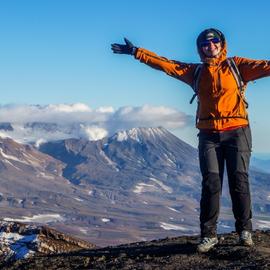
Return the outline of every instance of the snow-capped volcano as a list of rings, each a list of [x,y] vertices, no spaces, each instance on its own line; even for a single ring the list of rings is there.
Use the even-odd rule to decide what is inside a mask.
[[[85,104],[79,103],[77,104],[66,104],[46,105],[42,106],[38,105],[12,105],[0,106],[0,137],[9,137],[18,142],[25,143],[39,144],[45,142],[71,138],[92,140],[94,141],[99,140],[107,136],[110,136],[119,131],[141,126],[148,127],[152,127],[163,126],[169,129],[176,129],[188,125],[191,121],[192,117],[174,109],[161,106],[157,107],[146,105],[139,107],[123,107],[116,109],[109,107],[101,107],[94,110]]]
[[[163,137],[166,138],[170,133],[165,129],[161,127],[157,128],[133,128],[129,130],[125,130],[117,132],[112,138],[112,139],[116,139],[118,141],[126,141],[130,139],[135,140],[139,142],[141,142],[147,138],[152,139]]]

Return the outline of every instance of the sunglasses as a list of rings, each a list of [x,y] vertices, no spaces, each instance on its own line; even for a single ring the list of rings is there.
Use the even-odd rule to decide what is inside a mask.
[[[205,47],[209,46],[211,42],[215,44],[219,43],[222,41],[218,38],[212,38],[214,39],[207,40],[200,43],[201,47]]]

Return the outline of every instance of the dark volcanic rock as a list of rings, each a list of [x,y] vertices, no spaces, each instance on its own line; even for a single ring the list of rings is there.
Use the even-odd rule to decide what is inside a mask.
[[[198,236],[185,236],[174,238],[169,238],[148,242],[140,242],[131,244],[92,250],[85,250],[51,256],[34,257],[30,259],[18,261],[16,263],[4,266],[3,269],[15,270],[16,269],[24,270],[29,269],[87,269],[139,269],[143,269],[147,270],[156,269],[176,270],[195,269],[235,269],[270,269],[270,231],[255,231],[254,236],[255,246],[251,248],[237,245],[238,236],[234,233],[219,235],[220,243],[212,250],[205,254],[199,254],[196,250],[196,246],[199,240]]]
[[[95,245],[60,232],[49,227],[32,225],[15,222],[10,222],[0,221],[0,268],[2,264],[12,263],[17,260],[24,258],[28,258],[33,256],[51,254],[65,253],[73,251],[76,251],[87,248],[92,248],[96,247]]]

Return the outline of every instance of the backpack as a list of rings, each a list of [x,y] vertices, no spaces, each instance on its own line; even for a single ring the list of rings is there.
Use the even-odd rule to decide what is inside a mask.
[[[245,89],[245,85],[243,81],[242,77],[236,64],[233,58],[227,58],[226,60],[231,71],[236,81],[238,88],[240,96],[246,107],[247,109],[248,107],[248,103],[245,98],[244,93]],[[198,64],[194,72],[194,78],[192,87],[194,92],[194,93],[190,101],[190,104],[192,104],[196,96],[198,96],[199,87],[199,83],[201,75],[203,64]],[[196,116],[196,124],[198,120],[198,114],[199,100],[197,100],[198,102],[198,104]]]

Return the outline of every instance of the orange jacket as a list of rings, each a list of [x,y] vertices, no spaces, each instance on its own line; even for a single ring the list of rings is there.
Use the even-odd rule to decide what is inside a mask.
[[[200,104],[197,115],[198,119],[197,128],[201,129],[222,130],[244,125],[248,125],[247,113],[245,104],[240,96],[240,92],[238,88],[237,83],[226,60],[227,51],[225,42],[221,52],[218,58],[206,58],[198,48],[201,59],[204,64],[202,68],[198,89],[198,97]],[[154,68],[165,72],[169,75],[188,84],[192,87],[194,79],[194,72],[198,64],[191,64],[167,59],[159,56],[154,53],[142,48],[138,48],[134,57],[147,65]],[[270,76],[270,61],[260,60],[254,60],[238,57],[232,57],[237,65],[245,85],[249,82],[266,76]]]

